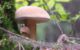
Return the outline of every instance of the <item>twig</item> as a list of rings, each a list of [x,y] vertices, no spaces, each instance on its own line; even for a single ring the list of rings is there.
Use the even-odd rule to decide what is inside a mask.
[[[69,37],[69,39],[74,40],[80,40],[80,38],[76,37],[77,38],[73,37]]]
[[[4,30],[3,31],[8,33],[6,34],[11,34],[9,36],[10,40],[12,40],[14,42],[21,42],[19,43],[25,45],[29,44],[33,46],[44,48],[51,48],[55,49],[56,48],[56,44],[50,43],[45,42],[45,43],[32,40],[28,38],[23,37],[14,33],[7,30],[1,27],[0,26],[0,30]],[[23,46],[20,47],[25,48]],[[60,45],[57,46],[60,47]],[[79,37],[78,40],[80,39]],[[73,37],[72,39],[74,39]],[[25,50],[24,48],[23,50]],[[71,39],[71,38],[70,37],[70,39]],[[75,44],[74,43],[74,45],[75,45]]]
[[[18,41],[19,49],[20,50],[21,50],[21,46],[19,42]]]
[[[15,50],[16,47],[18,47],[18,45],[16,45],[11,49],[14,50]]]
[[[25,50],[25,49],[22,44],[19,43],[21,46],[23,50]]]
[[[61,34],[63,35],[60,35],[57,41],[59,43],[64,42],[62,43],[66,42],[64,41],[69,42],[69,37],[65,34]]]

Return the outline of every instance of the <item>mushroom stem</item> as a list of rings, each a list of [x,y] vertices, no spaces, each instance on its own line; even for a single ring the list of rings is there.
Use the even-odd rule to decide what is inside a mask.
[[[28,28],[29,26],[30,31],[31,31],[30,37],[30,39],[35,40],[36,40],[36,21],[30,19],[26,21],[28,22],[26,24]]]

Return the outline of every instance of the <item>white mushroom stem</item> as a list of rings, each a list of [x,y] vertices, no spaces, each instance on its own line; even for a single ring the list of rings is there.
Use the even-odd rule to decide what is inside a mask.
[[[29,28],[31,32],[30,37],[32,40],[36,40],[36,21],[32,20],[28,19],[30,20],[27,20],[26,24]]]

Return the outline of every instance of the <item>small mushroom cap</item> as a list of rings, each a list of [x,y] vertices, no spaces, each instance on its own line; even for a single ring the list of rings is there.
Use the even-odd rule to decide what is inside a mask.
[[[25,19],[29,20],[27,19],[31,20],[29,19],[34,20],[38,23],[42,22],[46,22],[50,20],[50,17],[48,13],[43,9],[39,7],[33,6],[26,6],[19,8],[15,13],[15,19],[18,21],[27,20]]]
[[[29,34],[30,34],[30,29],[28,27],[24,26],[23,26],[20,28],[20,32],[24,33],[22,32]]]

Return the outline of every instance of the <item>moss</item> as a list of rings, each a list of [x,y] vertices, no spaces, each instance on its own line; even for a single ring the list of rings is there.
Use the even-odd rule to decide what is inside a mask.
[[[15,0],[1,0],[0,3],[0,15],[1,13],[0,18],[1,18],[0,21],[2,21],[2,23],[0,23],[0,27],[1,26],[14,32],[20,33],[19,32],[17,26],[17,25],[14,19],[15,11],[16,10],[15,7]]]
[[[16,22],[15,23],[14,17],[16,8],[15,7],[15,0],[0,0],[0,27],[2,27],[13,32],[19,33]],[[13,46],[14,46],[12,42],[9,43],[8,38],[5,42],[4,38],[5,39],[8,37],[3,38],[3,37],[5,34],[6,33],[0,30],[0,42],[1,46],[0,44],[0,50],[12,50]],[[4,44],[3,46],[1,45]],[[7,44],[8,43],[10,44]]]

